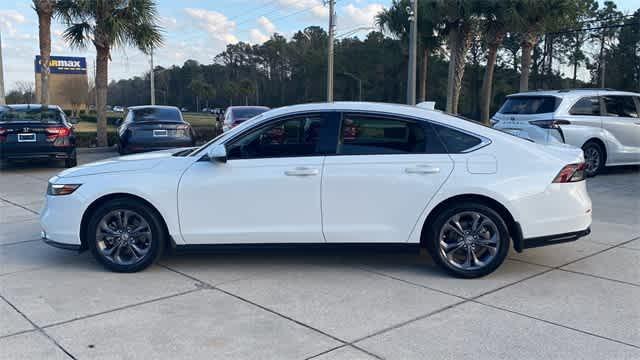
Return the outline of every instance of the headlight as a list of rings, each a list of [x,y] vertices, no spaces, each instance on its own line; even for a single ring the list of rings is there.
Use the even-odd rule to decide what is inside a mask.
[[[47,192],[48,195],[56,196],[61,195],[68,195],[72,193],[78,188],[82,185],[80,184],[53,184],[49,183],[48,185]]]

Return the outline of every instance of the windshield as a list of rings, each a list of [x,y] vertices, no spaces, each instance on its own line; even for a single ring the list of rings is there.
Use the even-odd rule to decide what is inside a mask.
[[[234,118],[239,119],[247,119],[253,117],[262,113],[268,110],[267,108],[236,108],[238,109],[233,109],[231,110]]]
[[[505,102],[498,112],[502,114],[518,114],[522,115],[529,114],[534,114],[553,113],[559,105],[562,99],[551,96],[513,96],[507,98]]]
[[[247,121],[243,122],[239,125],[226,132],[220,134],[213,139],[209,141],[203,145],[193,150],[188,156],[194,156],[199,154],[210,145],[214,143],[224,141],[228,137],[230,137],[237,133],[244,131],[244,129],[251,127],[251,126],[265,117],[264,113],[254,117]]]
[[[150,108],[132,109],[133,114],[132,118],[134,122],[153,121],[182,122],[182,121],[178,110],[174,109]]]
[[[58,109],[52,109],[52,108],[45,110],[39,107],[35,108],[21,108],[17,109],[13,108],[3,108],[0,112],[0,123],[23,122],[33,122],[49,124],[57,124],[62,123],[63,119]]]

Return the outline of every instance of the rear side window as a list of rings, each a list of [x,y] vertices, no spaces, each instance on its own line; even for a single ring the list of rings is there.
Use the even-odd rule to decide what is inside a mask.
[[[498,112],[502,114],[534,114],[551,113],[555,111],[562,100],[553,96],[513,96],[507,98],[505,102]]]
[[[396,154],[427,153],[428,149],[427,144],[437,147],[438,141],[434,136],[426,131],[424,124],[405,120],[356,114],[345,114],[341,127],[338,154],[343,155],[373,155]]]
[[[632,96],[603,96],[606,112],[606,116],[621,117],[625,117],[638,118],[638,111],[636,107]]]
[[[595,96],[591,97],[586,97],[582,98],[574,104],[570,111],[571,115],[596,116],[600,116],[600,105],[599,98]]]
[[[132,119],[134,122],[153,121],[166,121],[171,122],[182,121],[180,116],[180,112],[176,109],[152,108],[144,108],[140,109],[135,109],[131,110],[132,114]]]
[[[479,138],[463,132],[444,126],[433,124],[433,126],[438,136],[444,145],[448,153],[462,153],[467,151],[478,145],[483,141]]]

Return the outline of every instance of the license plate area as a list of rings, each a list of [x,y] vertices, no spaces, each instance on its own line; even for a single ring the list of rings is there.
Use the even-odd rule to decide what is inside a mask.
[[[153,130],[153,136],[156,137],[167,137],[168,135],[168,134],[167,130],[163,129],[161,130]]]
[[[22,134],[18,134],[18,142],[22,143],[25,142],[36,142],[36,134],[34,133],[20,133]]]

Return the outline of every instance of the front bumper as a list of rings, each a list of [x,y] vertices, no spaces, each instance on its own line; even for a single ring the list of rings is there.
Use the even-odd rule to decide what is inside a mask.
[[[41,238],[43,242],[50,246],[58,248],[67,250],[71,250],[80,252],[81,250],[81,245],[63,243],[59,242],[49,239],[45,231],[41,231]]]

